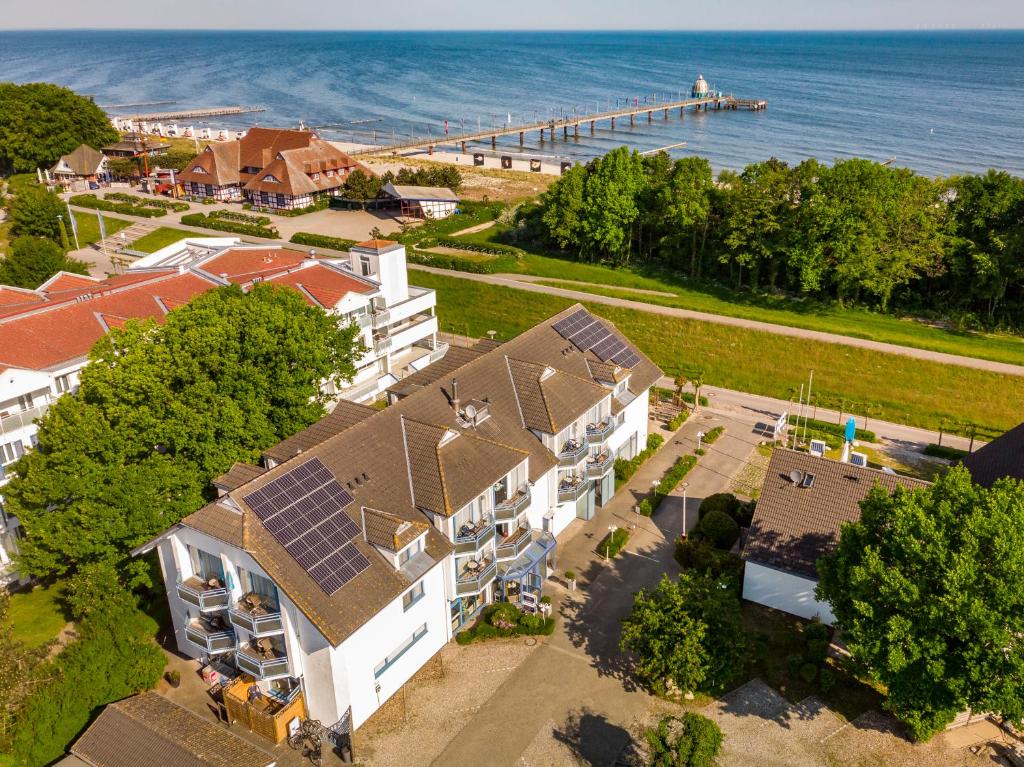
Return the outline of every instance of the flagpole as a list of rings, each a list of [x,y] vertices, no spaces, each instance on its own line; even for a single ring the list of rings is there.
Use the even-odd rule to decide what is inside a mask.
[[[78,237],[77,223],[73,213],[70,208],[69,201],[65,199],[65,202],[69,217],[69,221],[74,237],[76,250],[80,249],[80,245]]]

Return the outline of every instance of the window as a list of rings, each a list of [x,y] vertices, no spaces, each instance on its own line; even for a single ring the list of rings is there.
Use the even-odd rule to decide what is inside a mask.
[[[402,599],[403,605],[403,610],[407,611],[423,597],[425,593],[425,588],[422,580],[411,589],[404,594]]]
[[[9,443],[0,444],[0,465],[7,465],[19,459],[24,453],[23,441],[17,440]]]
[[[192,561],[194,574],[204,580],[208,580],[212,578],[217,578],[224,584],[224,576],[222,564],[220,558],[203,550],[189,546],[189,550]]]
[[[246,593],[253,593],[259,596],[265,607],[272,607],[271,611],[277,608],[278,602],[278,595],[276,587],[271,580],[259,574],[240,569],[239,574],[239,579]]]
[[[65,374],[57,377],[55,380],[56,391],[60,394],[67,393],[70,389],[70,380],[69,375]]]
[[[316,172],[312,174],[312,180],[317,181],[315,180],[320,180],[320,172]]]
[[[335,171],[333,170],[328,170],[327,169],[326,174],[328,177],[334,177],[335,173]]]
[[[368,276],[371,274],[370,265],[370,261],[369,257],[365,256],[360,256],[360,268],[362,276]]]
[[[201,166],[197,166],[193,168],[192,167],[191,172],[198,174],[207,174],[207,170],[201,167]]]
[[[427,624],[424,623],[408,638],[374,668],[374,677],[378,678],[401,658],[410,648],[427,634]]]
[[[19,406],[22,411],[26,411],[33,408],[34,404],[33,394],[27,393],[18,397]]]
[[[422,538],[420,538],[412,544],[401,551],[398,556],[399,567],[404,566],[410,559],[421,551],[423,543]]]
[[[268,175],[263,176],[262,181],[268,183],[279,183],[279,180],[271,174],[266,174]]]

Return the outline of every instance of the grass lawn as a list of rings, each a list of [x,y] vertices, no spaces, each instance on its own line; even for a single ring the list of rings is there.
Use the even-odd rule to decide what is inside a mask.
[[[79,211],[72,211],[77,223],[79,244],[83,247],[96,243],[101,239],[98,220],[95,213],[87,213]],[[104,212],[103,219],[107,237],[131,225],[132,222],[125,219],[117,218]]]
[[[722,287],[694,285],[679,277],[652,270],[616,269],[601,265],[581,263],[525,252],[519,261],[508,265],[507,271],[541,276],[554,281],[567,280],[595,283],[591,286],[560,285],[556,282],[544,283],[639,301],[845,335],[854,337],[1015,364],[1024,365],[1024,338],[1010,335],[961,333],[927,325],[920,322],[858,309],[848,309],[832,304],[781,296],[741,293]],[[506,245],[505,236],[510,230],[510,226],[497,224],[490,228],[454,239],[481,245]],[[672,297],[631,293],[630,288],[670,292]]]
[[[62,589],[59,584],[47,587],[38,587],[30,591],[11,594],[8,619],[13,627],[13,637],[32,647],[40,646],[55,638],[70,618],[66,614],[61,604]]]
[[[182,239],[195,235],[194,233],[170,227],[159,227],[130,244],[131,249],[146,253],[153,253]]]
[[[679,319],[594,304],[587,308],[613,322],[671,376],[695,366],[703,369],[709,384],[788,400],[814,368],[814,387],[822,407],[845,400],[845,411],[936,430],[942,424],[974,423],[993,431],[1006,430],[1020,422],[1019,403],[1024,401],[1024,378],[822,342],[815,342],[699,321]],[[480,337],[493,328],[499,340],[511,337],[572,304],[572,300],[479,283],[453,277],[417,272],[413,279],[416,285],[437,289],[440,330]],[[870,429],[870,419],[866,426],[860,417],[858,426]]]

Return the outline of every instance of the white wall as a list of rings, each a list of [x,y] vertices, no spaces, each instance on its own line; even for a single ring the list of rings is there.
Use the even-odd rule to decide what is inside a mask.
[[[748,561],[745,566],[742,598],[807,619],[817,616],[828,626],[836,620],[829,605],[816,599],[814,593],[818,581],[778,570]]]

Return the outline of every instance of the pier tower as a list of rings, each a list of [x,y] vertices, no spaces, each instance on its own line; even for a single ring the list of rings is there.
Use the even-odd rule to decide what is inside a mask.
[[[692,98],[704,98],[708,96],[710,92],[709,86],[706,80],[704,79],[702,74],[699,74],[697,79],[692,86],[691,95]]]

